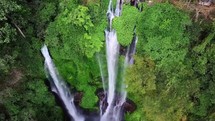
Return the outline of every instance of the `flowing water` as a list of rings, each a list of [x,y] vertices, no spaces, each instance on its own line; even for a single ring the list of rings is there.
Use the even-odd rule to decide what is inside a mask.
[[[118,42],[117,39],[116,31],[114,30],[112,30],[112,21],[114,17],[114,13],[112,9],[112,0],[110,0],[108,9],[107,14],[109,25],[109,30],[105,30],[106,46],[106,57],[107,61],[108,77],[108,84],[107,97],[107,104],[108,104],[106,109],[102,115],[101,117],[101,121],[116,121],[115,117],[114,119],[115,96],[116,84],[118,65],[119,47],[120,47]],[[117,7],[116,11],[118,12],[117,14],[119,15],[119,2],[120,4],[119,0],[118,0]],[[104,106],[102,105],[100,105],[100,107]],[[106,100],[102,100],[102,101],[106,101]],[[101,103],[99,104],[103,104],[105,103]]]
[[[98,55],[98,60],[102,79],[103,87],[105,95],[104,99],[100,101],[100,121],[122,121],[123,119],[124,114],[123,105],[126,101],[127,92],[126,91],[126,86],[124,83],[124,79],[123,77],[121,82],[123,82],[119,85],[120,91],[118,92],[116,91],[116,87],[117,81],[120,81],[117,79],[118,73],[118,64],[119,52],[120,46],[117,40],[117,35],[116,31],[112,28],[112,21],[116,15],[118,17],[122,14],[121,12],[122,8],[123,0],[117,0],[117,6],[116,4],[115,14],[114,12],[112,4],[112,0],[110,0],[107,12],[108,22],[108,26],[106,30],[105,29],[106,49],[107,71],[108,75],[107,80],[104,76],[104,73],[101,60],[99,56]],[[45,44],[41,51],[45,59],[45,69],[50,82],[52,91],[56,93],[60,98],[64,104],[67,111],[74,121],[88,121],[77,109],[75,105],[74,104],[74,96],[71,94],[69,89],[65,83],[60,77],[50,56],[46,45]],[[125,69],[128,65],[133,64],[134,60],[133,61],[133,56],[135,52],[136,42],[137,44],[137,38],[135,34],[134,37],[130,46],[128,47],[125,59],[123,70],[123,76],[125,73]]]
[[[65,83],[61,78],[58,73],[53,62],[51,58],[48,50],[46,45],[45,44],[41,50],[41,51],[45,59],[45,69],[47,73],[48,74],[46,74],[49,79],[50,83],[51,83],[51,87],[52,91],[56,93],[60,98],[65,106],[66,110],[67,110],[69,115],[76,121],[84,121],[84,117],[80,115],[74,104],[74,98],[71,94],[69,89]]]
[[[121,14],[123,0],[117,0],[117,6],[116,4],[115,15],[111,7],[112,5],[112,1],[110,0],[109,7],[107,12],[107,16],[109,21],[109,30],[105,30],[106,40],[106,54],[108,73],[108,84],[107,97],[107,101],[108,105],[106,109],[101,117],[101,121],[121,121],[123,116],[123,105],[125,102],[127,93],[125,89],[127,87],[123,84],[124,80],[124,78],[121,85],[120,86],[120,92],[118,93],[116,93],[116,86],[118,69],[118,64],[119,48],[120,46],[118,42],[117,41],[117,36],[116,31],[112,29],[111,24],[112,26],[112,21],[114,18],[114,16],[110,16],[110,15],[114,15],[118,17],[122,14],[122,12]],[[125,63],[126,63],[125,65],[128,63],[127,60],[130,60],[132,56],[127,57],[126,55]],[[129,51],[127,55],[131,55]],[[100,105],[100,107],[104,106],[102,105]],[[125,69],[126,67],[127,66],[124,66]],[[103,104],[105,103],[101,103],[99,104]],[[102,109],[104,109],[103,108],[99,108]],[[106,100],[101,100],[104,101]]]
[[[117,2],[115,12],[115,16],[119,17],[120,15],[121,17],[122,11],[122,7],[124,0],[117,0]]]
[[[108,105],[106,110],[102,116],[101,120],[104,121],[108,121],[112,120],[113,121],[111,114],[112,113],[113,113],[114,104],[115,96],[116,83],[117,73],[118,58],[119,52],[119,43],[117,41],[117,36],[115,31],[114,30],[108,31],[107,30],[105,31],[106,37],[106,50],[108,73],[108,84],[107,97],[107,101]]]
[[[105,83],[105,78],[103,68],[103,64],[101,58],[99,54],[97,54],[97,58],[99,66],[101,76],[103,88],[104,92],[106,92]]]

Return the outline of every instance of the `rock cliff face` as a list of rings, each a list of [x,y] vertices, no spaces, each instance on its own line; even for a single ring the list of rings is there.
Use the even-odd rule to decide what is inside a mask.
[[[74,95],[74,102],[76,105],[80,105],[83,95],[83,92],[76,92]]]
[[[136,109],[137,107],[135,103],[131,100],[127,98],[125,103],[123,105],[124,111],[129,113],[133,113]],[[100,101],[103,100],[104,100],[105,96],[104,91],[102,89],[98,89],[96,92],[98,97]],[[117,101],[119,99],[115,99],[117,103]],[[106,106],[109,104],[106,104],[108,103],[104,104]]]
[[[190,2],[186,2],[178,0],[171,0],[170,3],[171,3],[177,7],[186,11],[190,11],[192,14],[192,18],[196,21],[204,19],[205,20],[210,20],[214,21],[215,19],[215,0],[202,0]],[[148,0],[139,0],[139,2],[146,2],[150,5],[152,5],[158,2],[160,3],[161,2],[165,2],[165,0],[154,0],[156,1]],[[137,2],[137,0],[125,0],[125,2],[130,2],[130,4],[135,6],[135,5]]]
[[[132,113],[136,110],[137,107],[135,103],[131,100],[127,98],[125,103],[123,105],[125,112]]]
[[[180,0],[174,0],[170,2],[177,7],[186,11],[190,11],[191,12],[191,16],[195,21],[204,20],[214,21],[215,19],[215,0],[202,0],[198,2],[187,2],[187,3],[179,1]]]

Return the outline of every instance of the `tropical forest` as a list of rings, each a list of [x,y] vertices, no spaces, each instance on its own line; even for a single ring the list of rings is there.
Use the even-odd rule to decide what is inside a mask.
[[[215,121],[215,0],[0,0],[0,121]]]

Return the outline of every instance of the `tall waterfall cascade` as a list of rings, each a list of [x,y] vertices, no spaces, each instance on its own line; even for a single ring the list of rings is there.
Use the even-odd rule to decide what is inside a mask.
[[[124,109],[123,105],[126,101],[127,92],[126,91],[126,86],[124,83],[124,78],[122,78],[122,80],[120,84],[116,89],[116,87],[118,80],[117,78],[118,74],[118,61],[120,50],[120,45],[117,40],[117,32],[113,29],[112,28],[112,21],[114,17],[118,17],[122,14],[122,10],[123,0],[117,0],[116,9],[114,10],[113,11],[112,0],[109,0],[109,4],[107,12],[108,23],[108,27],[105,31],[106,47],[106,51],[107,69],[108,75],[107,79],[105,78],[104,77],[104,73],[102,69],[102,65],[101,60],[99,56],[98,57],[99,66],[101,74],[103,86],[105,97],[103,100],[100,100],[100,114],[98,119],[96,120],[103,121],[122,121],[124,116]],[[51,90],[55,93],[56,93],[63,103],[65,107],[67,112],[71,118],[72,121],[88,121],[86,117],[78,110],[74,103],[74,97],[70,92],[69,88],[59,75],[59,74],[50,56],[48,49],[46,45],[44,45],[41,50],[42,53],[45,59],[45,69],[47,78],[48,78],[51,85]],[[135,52],[135,48],[138,39],[134,33],[134,36],[130,46],[127,48],[127,52],[124,61],[124,65],[122,71],[123,76],[125,73],[125,69],[128,65],[133,64],[134,60],[133,61],[133,56]]]
[[[105,30],[106,46],[106,54],[108,73],[108,90],[103,89],[105,93],[106,91],[107,105],[108,104],[104,112],[102,112],[104,108],[102,104],[106,104],[104,103],[100,103],[101,115],[101,121],[121,121],[123,117],[123,105],[126,101],[127,92],[125,91],[126,86],[124,83],[124,77],[120,87],[120,93],[116,92],[117,75],[118,71],[118,64],[119,50],[120,46],[117,40],[117,35],[116,31],[112,28],[112,21],[116,15],[116,17],[118,17],[122,14],[122,10],[123,0],[117,0],[117,1],[115,12],[115,14],[112,8],[112,0],[109,1],[109,6],[107,12],[107,14],[109,25],[108,29]],[[135,52],[136,42],[137,44],[137,39],[136,35],[135,35],[130,46],[128,47],[126,57],[125,57],[123,73],[124,74],[125,69],[129,64],[133,64],[133,56]],[[106,100],[100,100],[102,101],[106,101]],[[104,80],[103,83],[105,83]]]

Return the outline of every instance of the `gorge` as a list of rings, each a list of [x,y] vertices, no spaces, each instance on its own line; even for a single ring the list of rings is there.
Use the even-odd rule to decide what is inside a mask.
[[[119,70],[118,67],[119,61],[118,63],[120,45],[117,40],[117,33],[112,27],[112,22],[115,16],[118,17],[122,14],[122,7],[123,1],[119,0],[117,2],[115,12],[112,4],[112,0],[110,0],[107,12],[108,23],[108,27],[105,31],[106,49],[106,58],[107,62],[108,76],[107,80],[103,77],[102,78],[104,97],[100,101],[100,116],[96,116],[91,119],[86,119],[84,115],[80,113],[80,112],[76,107],[74,103],[74,94],[71,94],[69,88],[60,76],[50,56],[48,49],[45,44],[41,50],[41,51],[45,59],[45,69],[48,80],[49,78],[50,85],[52,92],[56,93],[61,100],[69,115],[74,121],[86,121],[90,120],[94,121],[98,120],[103,121],[123,121],[124,113],[125,112],[124,105],[126,101],[126,86],[128,86],[124,84],[124,77],[126,67],[130,64],[133,64],[133,56],[135,53],[135,49],[138,38],[134,32],[134,36],[131,45],[126,49],[127,51],[125,56],[123,69]],[[101,76],[103,76],[103,72],[101,63],[99,58],[100,70]],[[122,75],[121,81],[118,77],[118,73]],[[119,89],[117,89],[117,82],[120,82],[118,86]],[[119,71],[124,71],[120,73]]]

